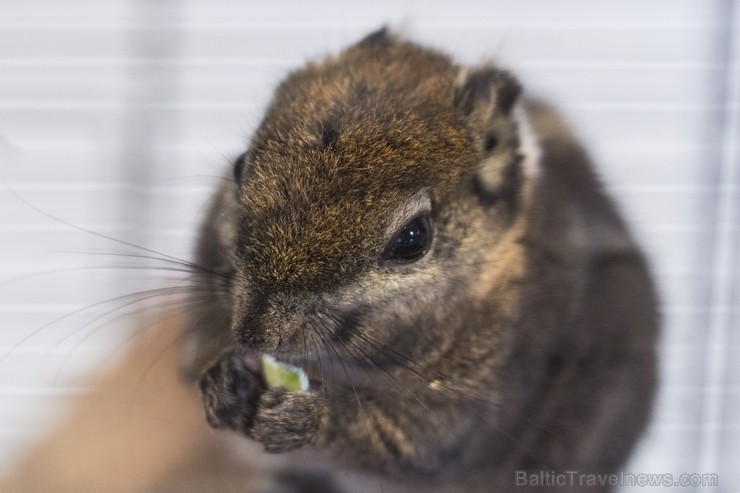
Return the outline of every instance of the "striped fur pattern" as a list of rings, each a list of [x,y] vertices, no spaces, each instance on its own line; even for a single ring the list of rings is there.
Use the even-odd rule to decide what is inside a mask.
[[[191,348],[185,371],[200,383],[208,422],[262,443],[267,452],[287,454],[288,463],[324,473],[338,491],[441,492],[528,491],[514,485],[516,471],[614,472],[624,463],[648,416],[655,378],[656,301],[646,264],[610,201],[601,193],[587,156],[550,107],[524,97],[515,76],[495,66],[461,67],[444,54],[401,40],[383,29],[337,55],[294,72],[280,86],[248,148],[217,192],[201,232],[197,258],[203,285],[193,292],[188,335]],[[432,246],[420,260],[405,265],[383,262],[383,253],[402,226],[419,214],[428,214],[434,226]],[[255,358],[263,351],[307,369],[312,389],[305,394],[265,388]],[[288,472],[299,492],[301,475]]]

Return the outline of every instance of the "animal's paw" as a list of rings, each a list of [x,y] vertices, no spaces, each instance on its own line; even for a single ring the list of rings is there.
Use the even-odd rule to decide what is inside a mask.
[[[327,402],[320,392],[289,392],[281,388],[268,389],[263,382],[262,376],[256,367],[252,367],[243,356],[237,353],[231,353],[226,355],[204,373],[199,381],[207,420],[213,428],[230,428],[264,444],[266,450],[272,452],[283,452],[319,442],[320,431],[327,422],[328,410]]]
[[[208,369],[202,376],[199,383],[207,420],[210,425],[215,428],[227,427],[248,434],[252,428],[261,396],[266,390],[258,373],[248,367],[243,356],[237,353],[229,353]]]
[[[261,395],[253,427],[247,435],[263,444],[268,452],[282,452],[317,443],[320,439],[322,427],[326,424],[328,413],[327,403],[318,392],[288,392],[280,388],[267,391]]]

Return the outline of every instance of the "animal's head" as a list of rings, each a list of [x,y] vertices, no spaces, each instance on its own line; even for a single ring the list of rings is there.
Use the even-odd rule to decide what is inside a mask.
[[[439,53],[395,38],[385,30],[373,34],[337,56],[293,73],[280,86],[248,150],[235,166],[238,210],[233,260],[235,271],[232,328],[239,342],[247,347],[287,355],[333,359],[337,347],[364,362],[388,361],[388,347],[405,354],[444,349],[468,323],[476,323],[476,310],[484,304],[506,318],[524,262],[519,243],[527,210],[530,159],[523,149],[521,111],[517,106],[520,87],[510,75],[490,65],[466,70]]]

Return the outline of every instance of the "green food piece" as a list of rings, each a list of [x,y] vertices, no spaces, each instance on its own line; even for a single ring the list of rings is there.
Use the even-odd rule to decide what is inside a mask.
[[[268,388],[272,389],[280,387],[290,392],[304,392],[308,390],[309,386],[309,381],[305,372],[300,368],[284,363],[278,361],[270,355],[266,354],[260,354],[260,364],[264,381]]]

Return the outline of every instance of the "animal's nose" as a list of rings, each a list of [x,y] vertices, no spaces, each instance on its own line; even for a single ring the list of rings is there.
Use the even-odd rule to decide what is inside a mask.
[[[286,302],[277,296],[255,296],[250,302],[236,308],[232,328],[239,343],[251,349],[262,351],[270,351],[278,348],[300,328],[300,317],[298,308],[295,304]]]

